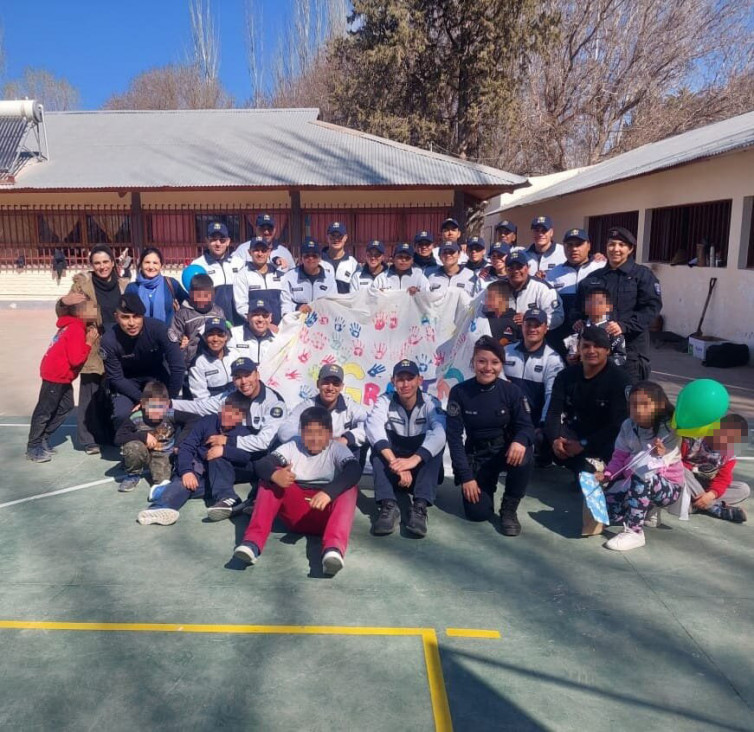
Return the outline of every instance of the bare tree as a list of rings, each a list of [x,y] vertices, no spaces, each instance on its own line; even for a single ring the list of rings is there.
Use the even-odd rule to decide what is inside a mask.
[[[26,67],[20,79],[8,81],[2,88],[2,96],[7,99],[15,99],[26,98],[35,99],[42,103],[47,111],[64,111],[74,109],[80,104],[80,92],[67,79],[55,76],[45,69]]]
[[[264,41],[263,36],[259,31],[263,27],[261,6],[254,0],[246,0],[244,12],[245,16],[245,38],[247,57],[247,65],[251,88],[250,103],[252,107],[262,106],[265,96],[262,80],[264,51]]]
[[[548,0],[541,6],[560,15],[559,34],[535,53],[529,73],[523,81],[517,126],[500,133],[494,142],[503,164],[528,172],[549,172],[593,163],[605,157],[684,128],[714,90],[723,91],[735,74],[751,68],[751,24],[746,22],[748,0]],[[731,105],[714,104],[697,125]]]
[[[0,22],[0,79],[2,79],[4,75],[5,71],[5,63],[6,61],[5,56],[4,33],[4,28]]]
[[[219,63],[219,36],[215,28],[215,24],[211,9],[210,0],[189,0],[189,6],[191,25],[192,47],[192,61],[198,68],[201,76],[207,83],[218,78]]]
[[[233,101],[217,79],[207,81],[200,75],[200,71],[193,65],[170,65],[148,70],[133,78],[126,93],[112,95],[102,106],[106,109],[199,109],[228,108],[233,106]]]

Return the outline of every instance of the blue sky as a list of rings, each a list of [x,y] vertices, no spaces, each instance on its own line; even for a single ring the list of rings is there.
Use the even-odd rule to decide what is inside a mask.
[[[25,66],[44,67],[56,75],[65,77],[80,90],[82,109],[97,109],[114,92],[124,91],[132,77],[146,69],[184,60],[190,41],[189,0],[131,0],[125,3],[103,0],[4,0],[0,5],[0,24],[3,28],[6,62],[4,79],[18,78]],[[248,76],[244,35],[244,0],[213,0],[212,5],[221,39],[220,76],[225,86],[240,104],[249,97],[251,90]],[[267,54],[275,52],[292,0],[255,0],[261,9],[264,26],[264,43]]]

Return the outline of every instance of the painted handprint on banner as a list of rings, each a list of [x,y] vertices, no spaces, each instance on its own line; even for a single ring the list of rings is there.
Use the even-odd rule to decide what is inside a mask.
[[[442,366],[445,362],[445,354],[442,352],[435,352],[434,357],[434,363],[436,367]]]
[[[339,316],[334,319],[334,330],[339,333],[343,331],[345,327],[346,323],[345,319]]]
[[[411,326],[408,337],[408,343],[410,346],[414,346],[418,344],[421,340],[421,334],[418,326]]]
[[[320,363],[322,364],[320,365],[330,365],[336,363],[337,360],[335,356],[331,354],[328,354],[328,355],[321,359]]]
[[[430,358],[427,354],[420,354],[417,358],[417,363],[420,373],[423,374],[427,372],[431,361]]]
[[[373,354],[375,359],[379,360],[383,359],[387,352],[387,345],[384,343],[378,343],[373,345]]]
[[[391,329],[395,329],[398,324],[398,316],[396,311],[392,311],[389,315],[388,327]]]
[[[316,332],[311,335],[311,344],[314,349],[318,350],[322,350],[327,344],[327,337],[321,332]]]
[[[354,356],[359,357],[363,355],[364,351],[364,345],[362,341],[358,340],[354,340],[352,349]]]
[[[309,328],[305,327],[300,329],[299,339],[301,343],[306,344],[310,341],[310,333]]]
[[[436,337],[436,333],[434,328],[430,325],[425,325],[425,339],[429,342],[434,342]]]
[[[349,331],[353,338],[359,338],[361,331],[361,325],[355,321],[350,324]]]
[[[285,378],[291,380],[295,380],[299,378],[299,374],[296,370],[292,370],[285,373]]]
[[[299,397],[303,400],[310,398],[316,395],[317,391],[311,385],[307,384],[302,384],[299,390]]]
[[[385,326],[385,313],[377,313],[374,319],[374,326],[376,330],[383,330]]]
[[[329,317],[326,315],[322,315],[320,319],[320,323],[324,326],[328,325],[329,323]]]
[[[307,351],[306,350],[301,352],[298,356],[298,360],[303,364],[305,364],[309,359],[311,354]]]
[[[367,374],[373,378],[385,372],[385,366],[381,364],[374,364],[368,369]]]
[[[305,327],[311,328],[317,321],[319,316],[315,311],[311,311],[308,315],[305,321]]]

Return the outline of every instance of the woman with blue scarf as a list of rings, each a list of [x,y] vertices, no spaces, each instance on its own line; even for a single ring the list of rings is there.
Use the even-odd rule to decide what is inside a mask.
[[[144,304],[146,311],[146,316],[160,320],[169,326],[178,304],[184,300],[183,290],[175,279],[162,275],[163,257],[159,249],[152,247],[143,250],[140,258],[138,267],[139,271],[135,281],[127,286],[126,292],[135,292]]]

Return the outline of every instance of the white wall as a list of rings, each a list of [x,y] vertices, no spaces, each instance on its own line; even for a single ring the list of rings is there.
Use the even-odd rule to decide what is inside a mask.
[[[575,227],[586,228],[589,217],[634,210],[639,210],[638,260],[649,265],[661,282],[663,293],[665,328],[685,336],[696,330],[711,276],[717,277],[718,281],[703,326],[704,333],[748,344],[754,350],[754,269],[745,269],[754,185],[754,150],[749,149],[610,185],[528,205],[516,205],[486,218],[484,234],[491,241],[493,224],[506,217],[519,226],[519,243],[528,243],[530,221],[536,216],[549,215],[553,220],[556,237],[559,241],[566,230]],[[732,198],[731,228],[728,246],[728,259],[726,268],[693,268],[646,262],[649,234],[649,209],[711,201]],[[500,205],[505,205],[505,194]]]

